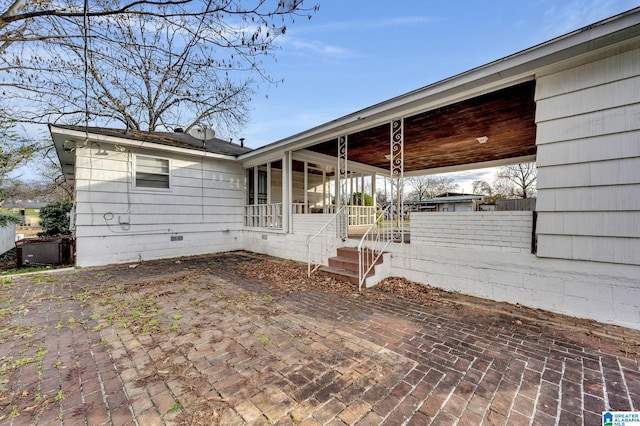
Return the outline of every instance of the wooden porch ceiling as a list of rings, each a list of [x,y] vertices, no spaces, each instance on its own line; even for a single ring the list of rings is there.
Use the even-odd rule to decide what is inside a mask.
[[[404,171],[408,172],[494,161],[518,157],[536,155],[535,137],[536,133],[534,91],[536,82],[530,81],[494,92],[405,118],[404,123]],[[390,161],[384,157],[390,153],[390,124],[386,124],[348,135],[348,160],[388,169]],[[337,157],[337,140],[334,139],[308,148],[313,151]],[[489,141],[481,145],[476,138],[487,136]]]

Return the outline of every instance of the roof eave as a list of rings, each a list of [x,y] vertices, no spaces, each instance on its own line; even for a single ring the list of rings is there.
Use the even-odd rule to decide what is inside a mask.
[[[193,149],[161,144],[150,141],[143,141],[106,135],[63,128],[53,125],[49,125],[50,131],[56,145],[56,149],[62,149],[62,145],[57,145],[56,140],[60,140],[58,136],[62,136],[66,138],[72,138],[79,141],[86,140],[90,142],[114,144],[131,147],[153,149],[161,151],[171,152],[194,156],[221,159],[234,161],[238,157],[234,155],[221,154],[208,151],[199,150],[194,147]]]

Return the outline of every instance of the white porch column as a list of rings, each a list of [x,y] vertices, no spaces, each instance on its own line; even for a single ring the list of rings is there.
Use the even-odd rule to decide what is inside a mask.
[[[328,195],[327,192],[326,171],[326,166],[323,166],[322,171],[323,191],[322,208],[322,212],[324,213],[328,212],[326,211],[327,205],[327,195],[331,196],[330,195],[330,190]]]
[[[271,184],[272,180],[271,169],[271,162],[268,162],[267,165],[267,204],[270,205],[272,197],[271,196]]]
[[[304,193],[303,202],[304,204],[302,213],[306,214],[309,213],[308,208],[309,203],[308,202],[308,170],[309,172],[308,166],[308,162],[304,160]]]
[[[374,208],[377,207],[377,198],[376,179],[376,173],[375,173],[371,176],[372,200],[372,205]]]
[[[290,151],[286,151],[282,160],[282,227],[284,232],[291,232],[292,228],[292,213],[291,215],[292,207],[292,160]]]

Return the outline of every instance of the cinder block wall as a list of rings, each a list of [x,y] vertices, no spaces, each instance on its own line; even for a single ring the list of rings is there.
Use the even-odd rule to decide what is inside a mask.
[[[499,212],[411,213],[411,241],[416,244],[432,246],[450,247],[496,251],[504,251],[520,253],[531,253],[533,213],[529,211],[518,211],[510,212]]]

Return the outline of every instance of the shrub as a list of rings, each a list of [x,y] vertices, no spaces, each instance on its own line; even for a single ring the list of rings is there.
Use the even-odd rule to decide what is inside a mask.
[[[12,214],[10,214],[0,213],[0,227],[4,227],[6,226],[10,223],[16,223],[16,224],[20,222],[20,218]]]
[[[41,225],[44,230],[37,235],[44,236],[67,235],[71,234],[69,227],[70,225],[69,214],[73,204],[68,201],[62,201],[49,204],[40,210]]]

